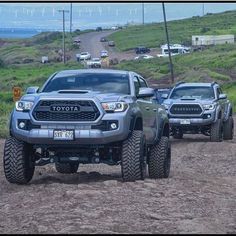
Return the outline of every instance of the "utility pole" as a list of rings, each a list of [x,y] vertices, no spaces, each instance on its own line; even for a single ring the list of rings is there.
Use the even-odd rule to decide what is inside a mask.
[[[202,5],[202,11],[203,17],[205,15],[204,2]]]
[[[70,12],[67,10],[58,10],[58,11],[63,13],[63,62],[65,65],[65,12]]]
[[[167,43],[168,50],[169,60],[170,65],[171,77],[172,85],[174,82],[174,76],[173,67],[170,48],[169,38],[167,26],[166,17],[165,10],[165,6],[163,2],[162,4],[163,12],[164,20],[165,28]]]
[[[70,3],[70,33],[72,33],[72,3]]]
[[[142,23],[144,26],[144,3],[142,3]]]

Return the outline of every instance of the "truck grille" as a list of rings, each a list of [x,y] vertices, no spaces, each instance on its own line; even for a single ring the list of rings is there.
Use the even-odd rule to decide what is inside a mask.
[[[56,100],[45,101],[47,100],[43,100],[38,103],[33,112],[33,116],[35,120],[42,121],[94,121],[99,117],[100,113],[97,107],[93,101],[76,101]]]
[[[202,107],[201,109],[200,105],[196,104],[176,104],[172,105],[172,106],[170,110],[171,114],[188,115],[192,115],[190,114],[196,115],[200,115],[202,112]]]

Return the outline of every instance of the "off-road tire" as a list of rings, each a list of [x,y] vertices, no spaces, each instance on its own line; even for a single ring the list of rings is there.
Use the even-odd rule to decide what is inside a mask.
[[[121,169],[123,181],[126,182],[144,179],[145,178],[146,170],[145,149],[146,151],[145,138],[145,137],[142,131],[138,131],[134,130],[129,138],[123,142],[122,146],[121,163]]]
[[[57,162],[55,163],[55,167],[57,171],[57,172],[65,174],[69,174],[76,173],[78,169],[79,165],[79,163],[61,163]]]
[[[11,137],[6,139],[4,149],[3,163],[5,176],[7,180],[11,183],[21,184],[25,184],[29,182],[32,178],[34,173],[35,167],[35,163],[33,159],[33,150],[32,146],[16,139],[17,138]]]
[[[168,178],[169,176],[171,161],[171,148],[169,140],[169,138],[163,136],[159,142],[151,147],[150,152],[148,167],[149,175],[150,178],[158,179],[159,178]]]
[[[233,139],[234,129],[234,121],[232,116],[231,115],[225,123],[224,122],[223,129],[223,139],[226,140],[231,140]]]
[[[217,121],[211,125],[210,137],[210,141],[213,142],[221,142],[223,138],[223,127],[221,119],[217,119]]]

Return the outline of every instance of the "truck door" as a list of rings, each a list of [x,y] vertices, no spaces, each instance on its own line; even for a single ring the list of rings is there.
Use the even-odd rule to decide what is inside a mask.
[[[137,101],[142,112],[143,118],[143,130],[146,137],[146,140],[148,144],[153,142],[154,138],[155,140],[157,130],[156,123],[156,116],[157,108],[155,103],[153,99],[149,97],[150,98],[138,98]],[[134,81],[136,93],[136,96],[138,93],[140,88],[144,87],[148,87],[144,79],[141,77],[137,75],[134,75]]]

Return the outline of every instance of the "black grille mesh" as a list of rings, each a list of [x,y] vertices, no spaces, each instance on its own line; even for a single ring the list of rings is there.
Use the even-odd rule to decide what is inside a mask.
[[[202,111],[201,107],[197,104],[175,104],[171,107],[170,112],[173,114],[181,114],[179,115],[185,114],[183,115],[191,114],[198,115],[202,113]]]
[[[39,103],[34,110],[33,113],[34,118],[39,121],[94,121],[99,117],[100,113],[95,104],[93,101],[67,101],[61,100],[53,101],[49,100],[51,101],[40,101]],[[53,105],[72,106],[79,106],[81,111],[79,112],[69,112],[51,111],[49,107]],[[87,109],[88,111],[85,110]]]

